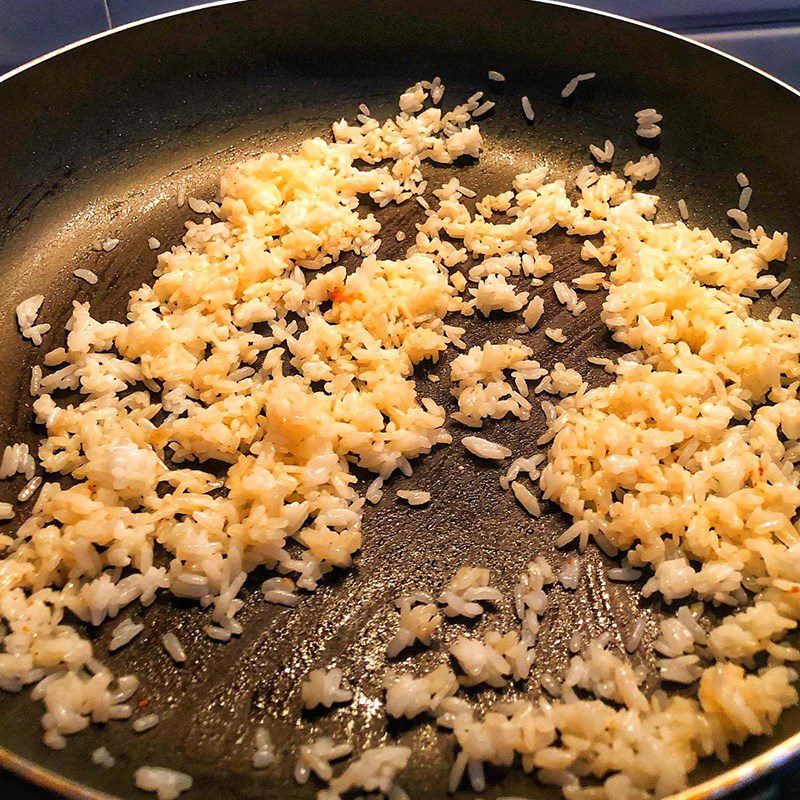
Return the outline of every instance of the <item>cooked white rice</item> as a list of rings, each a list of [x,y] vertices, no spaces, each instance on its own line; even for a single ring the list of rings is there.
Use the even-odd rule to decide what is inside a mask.
[[[786,278],[771,289],[770,293],[772,297],[776,299],[782,295],[789,287],[792,281],[792,278]]]
[[[106,769],[110,769],[116,764],[116,760],[105,746],[101,746],[92,751],[91,757],[92,763],[93,763]]]
[[[329,708],[333,705],[349,702],[353,696],[352,692],[341,686],[343,674],[340,668],[333,668],[328,670],[322,669],[312,670],[301,685],[301,695],[305,709],[312,709],[320,705]]]
[[[405,501],[410,505],[414,506],[423,505],[431,501],[431,492],[420,490],[398,490],[396,496]]]
[[[509,448],[478,436],[469,436],[462,438],[461,442],[464,447],[479,458],[491,460],[501,460],[510,456],[512,452]]]
[[[145,791],[156,793],[158,800],[176,800],[184,791],[188,791],[192,786],[193,781],[189,775],[162,767],[142,766],[135,771],[134,777],[136,786]]]
[[[746,186],[741,189],[738,205],[738,208],[744,212],[748,207],[752,197],[752,189],[750,186]]]
[[[36,320],[44,300],[44,295],[34,295],[18,304],[15,310],[17,320],[21,335],[25,338],[29,339],[35,346],[39,346],[42,342],[43,335],[49,331],[51,327],[49,324],[45,323],[36,324]]]
[[[84,268],[80,268],[73,271],[73,275],[77,278],[83,280],[91,285],[95,285],[98,281],[98,276],[93,271]]]
[[[490,572],[488,568],[474,567],[461,567],[445,586],[438,599],[438,603],[444,607],[443,612],[448,618],[458,616],[473,618],[481,615],[484,611],[483,603],[499,603],[502,597],[498,589],[490,585]]]
[[[593,144],[589,144],[589,149],[592,156],[599,164],[606,164],[612,162],[615,151],[614,144],[609,140],[605,140],[603,148]]]
[[[625,178],[584,167],[575,179],[576,195],[540,165],[516,177],[510,190],[481,198],[473,214],[461,201],[476,194],[452,180],[436,190],[405,258],[378,259],[380,223],[358,209],[359,196],[383,205],[421,198],[427,187],[421,166],[481,155],[483,137],[471,118],[493,106],[479,94],[447,113],[430,107],[444,90],[437,80],[413,86],[400,97],[401,114],[381,125],[362,108],[356,124],[336,122],[332,142],[313,138],[287,154],[269,153],[224,172],[218,205],[189,199],[194,212],[214,215],[188,225],[182,244],[160,255],[155,280],[132,293],[125,323],[94,320],[88,303],[74,303],[65,346],[46,354],[33,407],[47,433],[37,453],[45,473],[71,475],[76,485],[47,481],[18,531],[0,537],[0,614],[7,629],[0,653],[0,686],[13,692],[33,683],[32,697],[44,704],[43,740],[56,749],[91,723],[133,717],[136,678],[113,675],[94,658],[91,644],[62,613],[97,626],[134,601],[150,604],[161,589],[208,607],[207,635],[221,642],[241,633],[239,592],[256,566],[272,571],[262,587],[265,600],[293,607],[332,569],[348,567],[360,546],[363,503],[350,464],[375,474],[365,499],[377,502],[393,472],[412,473],[413,459],[451,441],[444,408],[418,393],[412,371],[423,362],[440,360],[450,345],[464,351],[449,361],[456,422],[472,428],[511,415],[524,422],[532,416],[530,381],[562,399],[543,403],[548,453],[515,459],[499,480],[531,514],[542,508],[522,472],[573,520],[556,544],[626,554],[611,579],[644,579],[642,593],[682,604],[652,642],[663,681],[688,685],[688,695],[642,691],[643,677],[625,654],[652,646],[639,619],[618,645],[573,634],[566,671],[538,677],[552,702],[521,700],[480,711],[458,694],[460,687],[530,682],[539,627],[546,618],[553,569],[538,559],[513,586],[514,627],[443,637],[458,669],[385,675],[387,713],[406,719],[429,713],[459,744],[450,782],[484,790],[484,763],[521,765],[574,800],[642,800],[681,791],[699,759],[769,732],[783,709],[797,702],[792,661],[800,656],[785,637],[800,621],[800,541],[797,533],[800,317],[752,317],[751,300],[760,291],[782,292],[788,284],[762,272],[786,256],[787,236],[751,227],[742,207],[730,213],[746,246],[736,249],[707,231],[653,221],[659,200],[634,186],[657,175],[661,164],[653,154],[625,165]],[[446,314],[520,314],[528,330],[541,320],[544,302],[530,294],[555,267],[535,238],[557,226],[585,239],[580,256],[609,270],[585,281],[585,288],[610,287],[601,316],[617,342],[632,351],[617,360],[590,358],[613,374],[612,384],[589,390],[578,372],[558,363],[548,372],[519,339],[466,348],[463,328],[445,322]],[[477,617],[505,600],[485,567],[463,567],[433,600],[423,591],[399,599],[399,627],[386,652],[393,657],[416,643],[431,647],[445,617]],[[335,775],[331,762],[349,754],[349,746],[318,739],[301,749],[295,774],[302,783],[313,772],[328,784],[320,800],[334,800],[353,790],[402,794],[394,780],[412,755],[404,746],[368,748]],[[306,708],[352,700],[340,668],[311,670],[298,691]],[[170,800],[192,786],[190,776],[146,765],[135,772],[136,786]],[[558,570],[559,593],[593,579],[589,561],[570,554]],[[5,449],[0,474],[32,478],[36,464],[24,444]],[[41,294],[21,303],[16,317],[23,336],[41,342]],[[465,436],[462,445],[485,460],[510,459],[512,450],[483,437]],[[108,648],[123,647],[144,630],[128,618],[114,626]],[[276,756],[267,733],[256,731],[254,766],[266,766]],[[731,608],[714,627],[695,600]],[[554,290],[567,309],[583,302],[563,280]],[[230,465],[221,480],[201,467],[210,458]],[[176,662],[186,655],[168,633],[161,642]],[[646,108],[637,121],[652,133],[658,114]],[[167,566],[154,566],[156,541],[170,557]],[[357,260],[350,274],[337,261],[344,252]],[[64,389],[83,395],[69,406],[58,398]],[[562,329],[546,328],[547,337],[563,343]],[[153,714],[137,718],[134,730],[152,724]],[[565,97],[593,73],[569,81]]]
[[[329,782],[333,777],[333,769],[332,762],[345,757],[352,752],[352,747],[349,743],[335,744],[330,737],[320,737],[314,741],[303,745],[300,749],[299,756],[294,772],[294,778],[298,784],[306,784],[313,771],[322,781]]]
[[[606,273],[597,271],[584,274],[572,279],[572,283],[579,289],[583,291],[596,291],[604,286],[606,281]]]
[[[494,108],[496,104],[492,101],[487,100],[480,104],[472,113],[472,117],[479,117],[484,115]]]
[[[737,224],[739,228],[746,231],[750,229],[750,224],[746,212],[738,208],[727,210],[727,216],[731,218]]]
[[[662,115],[652,108],[648,108],[636,112],[635,115],[637,122],[637,127],[636,132],[637,136],[647,139],[651,139],[660,135],[661,129],[657,123],[663,119]]]
[[[17,496],[17,500],[20,502],[26,502],[31,499],[41,486],[43,482],[42,476],[33,476],[20,491]]]
[[[155,727],[159,723],[160,719],[159,714],[148,714],[134,720],[131,724],[132,729],[137,733],[142,733]]]
[[[128,644],[144,630],[144,624],[140,623],[134,623],[131,619],[126,619],[121,622],[113,629],[111,639],[108,645],[110,651],[116,650]]]
[[[29,446],[25,443],[14,443],[16,444],[6,446],[3,452],[2,459],[0,459],[0,479],[7,479],[12,477],[17,474],[23,474],[28,480],[32,479],[35,468],[35,461],[29,450]]]
[[[512,481],[510,485],[515,497],[530,515],[536,517],[540,516],[541,512],[540,504],[532,492],[519,481]]]
[[[529,122],[534,121],[535,117],[535,113],[532,106],[531,102],[527,95],[521,98],[521,103],[524,115]]]
[[[187,656],[184,648],[176,634],[172,632],[161,635],[161,641],[165,651],[177,663],[182,663],[186,661]]]
[[[411,755],[411,748],[395,745],[383,745],[363,751],[358,758],[350,762],[341,774],[331,779],[326,789],[318,794],[319,800],[339,800],[342,795],[360,789],[367,793],[379,793],[390,796],[395,777],[407,764]]]
[[[253,767],[256,769],[262,769],[267,767],[275,761],[275,749],[270,734],[266,728],[260,726],[256,728],[254,737],[255,749],[252,758]]]
[[[573,94],[581,82],[590,80],[596,77],[596,73],[592,72],[584,73],[578,75],[569,81],[561,91],[561,97],[566,99]]]
[[[432,637],[442,622],[442,618],[431,598],[410,595],[400,599],[397,604],[400,616],[398,632],[388,644],[386,652],[388,658],[394,658],[404,650],[418,642],[426,647],[430,645]]]
[[[623,172],[625,176],[629,177],[633,183],[652,180],[657,176],[660,170],[660,160],[653,154],[649,154],[641,157],[637,162],[630,161],[625,164]]]
[[[535,296],[526,307],[523,313],[523,318],[525,325],[529,330],[535,327],[541,319],[544,312],[544,302],[542,296]]]

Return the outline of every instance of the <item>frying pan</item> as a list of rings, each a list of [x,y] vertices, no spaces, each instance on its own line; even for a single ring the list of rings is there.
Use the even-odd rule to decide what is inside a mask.
[[[10,75],[0,83],[0,412],[5,442],[36,442],[27,387],[30,366],[61,340],[73,299],[90,299],[96,317],[122,319],[128,292],[148,278],[156,260],[146,243],[154,235],[167,247],[177,243],[190,209],[176,207],[178,187],[210,199],[221,167],[268,148],[286,150],[366,102],[378,118],[393,112],[400,91],[422,77],[443,76],[446,105],[484,88],[498,107],[482,124],[488,150],[480,162],[458,169],[460,180],[480,193],[502,191],[516,172],[544,162],[559,176],[586,164],[588,143],[616,142],[616,166],[655,149],[664,167],[652,189],[663,198],[661,219],[675,219],[677,199],[686,198],[693,222],[726,235],[724,211],[737,203],[736,172],[746,170],[755,189],[751,218],[799,239],[800,173],[796,133],[800,128],[800,101],[795,91],[742,63],[654,28],[568,6],[518,0],[255,0],[212,5],[102,34]],[[392,599],[411,590],[435,591],[462,563],[492,566],[496,584],[508,593],[526,563],[540,553],[557,565],[573,553],[555,552],[552,542],[568,521],[554,508],[532,521],[498,485],[498,469],[481,464],[455,445],[419,459],[413,478],[393,478],[381,503],[365,513],[365,543],[353,569],[334,574],[295,610],[269,605],[258,594],[259,574],[245,586],[244,634],[225,646],[205,638],[201,610],[165,596],[148,609],[130,608],[123,614],[145,622],[145,632],[123,651],[107,657],[108,628],[89,632],[100,655],[118,672],[134,671],[141,679],[140,707],[162,715],[159,726],[139,736],[123,722],[71,736],[66,751],[54,752],[41,745],[38,708],[25,693],[0,696],[0,764],[43,786],[71,798],[142,798],[132,783],[132,771],[143,762],[188,771],[196,783],[186,798],[307,798],[319,786],[298,787],[291,778],[295,750],[307,738],[323,734],[351,740],[356,750],[391,739],[413,746],[415,755],[400,781],[412,798],[443,797],[455,744],[426,722],[386,727],[382,706],[383,651],[397,624]],[[539,643],[534,677],[566,668],[568,639],[576,628],[591,636],[607,630],[617,646],[642,614],[648,625],[636,659],[653,673],[652,642],[662,608],[639,598],[638,587],[607,583],[605,557],[591,549],[582,557],[580,587],[574,594],[555,586]],[[585,363],[586,356],[619,354],[598,316],[600,296],[590,296],[590,309],[576,320],[554,301],[549,283],[544,323],[526,338],[545,367],[560,359],[598,384],[608,377]],[[715,797],[781,765],[800,751],[800,707],[785,712],[771,738],[756,739],[733,752],[730,764],[703,763],[683,799]],[[355,694],[353,703],[322,715],[301,714],[298,683],[311,668],[340,666]],[[46,296],[41,318],[54,326],[41,350],[16,335],[12,310],[20,300],[40,291]],[[489,423],[487,436],[528,454],[545,426],[539,413],[529,423]],[[557,233],[540,241],[564,281],[582,272],[578,241]],[[556,797],[520,772],[490,773],[486,796]],[[251,768],[252,736],[256,724],[267,725],[280,752],[275,766],[256,772]],[[429,651],[410,652],[398,660],[401,670],[441,662],[445,646],[466,627],[449,623]],[[636,141],[633,112],[650,105],[666,117],[661,142]],[[470,320],[467,344],[513,335],[516,319]],[[412,231],[423,211],[410,203],[381,214],[390,230]],[[159,646],[159,635],[176,630],[190,655],[185,665],[176,667]],[[396,488],[427,488],[435,496],[428,507],[412,509],[394,500]],[[444,380],[420,383],[423,393],[449,405],[446,362],[431,369]],[[568,78],[591,69],[599,74],[565,102],[558,95]],[[118,758],[113,770],[89,766],[89,754],[102,743]],[[475,630],[512,624],[507,604],[471,626]],[[547,326],[562,326],[569,341],[558,348],[540,332]],[[93,288],[71,276],[78,267],[94,269],[100,280]],[[537,114],[534,124],[524,121],[519,97],[527,93]],[[108,254],[91,248],[111,236],[121,243]],[[430,167],[431,181],[448,180],[453,168]],[[1,500],[13,500],[22,478],[1,488]],[[381,251],[391,258],[403,251],[390,235]],[[487,84],[488,68],[508,76],[503,86]],[[473,700],[486,708],[494,694],[476,691]],[[798,311],[798,295],[788,293],[782,305]],[[797,273],[793,256],[778,277]]]

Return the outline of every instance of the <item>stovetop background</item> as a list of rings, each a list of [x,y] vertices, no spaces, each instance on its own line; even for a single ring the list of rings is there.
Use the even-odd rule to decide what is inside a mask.
[[[742,58],[794,86],[800,86],[800,0],[606,0],[571,0],[575,4],[605,10],[648,22],[686,35]],[[199,4],[190,0],[0,0],[0,74],[36,57],[84,37],[149,16]],[[800,767],[799,763],[781,774],[737,794],[732,800],[800,800]],[[0,770],[0,799],[5,800],[58,800],[55,796]]]

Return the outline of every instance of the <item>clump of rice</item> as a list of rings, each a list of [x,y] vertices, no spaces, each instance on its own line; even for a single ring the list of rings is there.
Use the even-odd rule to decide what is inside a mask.
[[[425,713],[437,716],[445,699],[454,695],[459,685],[455,675],[449,667],[442,665],[417,679],[407,674],[401,675],[391,670],[386,673],[383,684],[386,691],[386,712],[390,717],[411,719]]]
[[[276,577],[265,580],[262,584],[261,590],[264,597],[268,602],[292,607],[298,605],[302,599],[295,591],[295,584],[291,579],[282,577]]]
[[[16,316],[21,335],[25,338],[29,339],[35,346],[41,345],[43,335],[49,331],[51,327],[48,323],[35,323],[44,300],[44,295],[35,295],[18,304],[16,308]]]
[[[545,335],[553,341],[560,344],[566,342],[566,337],[561,328],[553,328],[549,327],[544,329]]]
[[[647,181],[655,179],[660,170],[660,160],[653,154],[647,154],[635,162],[631,161],[627,162],[623,171],[625,175],[630,178],[632,182],[636,183],[642,181]]]
[[[563,305],[575,316],[580,315],[587,307],[585,302],[579,299],[575,291],[567,284],[561,281],[555,281],[553,285],[554,291],[559,302]]]
[[[654,108],[647,108],[636,112],[635,115],[637,123],[636,135],[646,139],[650,139],[658,137],[662,131],[658,123],[664,118]]]
[[[101,746],[92,751],[91,758],[92,763],[102,767],[105,769],[110,769],[116,764],[116,760],[105,746]]]
[[[110,238],[102,242],[101,246],[102,250],[106,252],[110,252],[116,248],[119,245],[120,241],[118,238]]]
[[[131,725],[132,729],[137,733],[142,733],[155,727],[159,723],[160,719],[159,714],[151,714],[145,715],[134,720]]]
[[[553,369],[540,381],[536,388],[536,393],[545,392],[556,395],[565,396],[585,391],[587,386],[582,377],[576,370],[566,368],[562,362],[556,362]]]
[[[503,489],[508,489],[510,486],[510,482],[516,480],[521,474],[525,473],[531,481],[537,480],[540,476],[540,471],[539,467],[546,457],[542,454],[537,454],[530,457],[519,457],[513,461],[505,473],[500,479],[500,483]]]
[[[526,307],[523,313],[523,318],[525,325],[528,329],[534,328],[538,323],[540,321],[544,311],[544,303],[543,298],[539,296],[535,296]]]
[[[406,648],[418,642],[426,647],[430,645],[432,637],[440,625],[442,619],[432,598],[425,596],[412,596],[401,597],[398,603],[400,617],[398,631],[389,643],[386,652],[388,658],[394,658]]]
[[[343,675],[342,670],[338,668],[333,668],[329,670],[321,669],[312,670],[301,685],[301,695],[304,707],[309,710],[321,705],[329,709],[332,705],[350,702],[353,696],[352,692],[341,686]]]
[[[589,145],[590,153],[597,163],[602,164],[610,163],[613,159],[615,151],[613,143],[609,140],[605,140],[603,148],[593,144]]]
[[[522,655],[529,668],[532,664],[535,654],[533,650],[539,631],[541,616],[545,613],[548,603],[546,587],[554,582],[556,578],[548,561],[542,557],[538,557],[535,561],[529,562],[527,571],[520,576],[513,592],[514,610],[521,624],[520,645],[513,648],[517,650],[514,661],[515,672],[519,671],[519,660],[518,656]]]
[[[482,603],[498,603],[502,597],[498,589],[490,585],[490,572],[487,568],[473,567],[461,567],[445,586],[438,599],[438,603],[444,606],[443,611],[447,617],[463,616],[469,618],[474,618],[483,614],[484,610]]]
[[[301,746],[294,772],[295,781],[299,784],[307,783],[313,771],[322,781],[329,782],[333,777],[333,769],[332,762],[339,760],[349,755],[352,751],[352,745],[345,743],[336,745],[330,737],[322,737]]]
[[[383,745],[363,751],[358,758],[350,762],[341,774],[331,779],[326,790],[320,793],[320,800],[339,800],[342,796],[356,789],[360,789],[367,793],[378,793],[391,796],[396,775],[406,767],[411,755],[410,748],[397,745]]]
[[[193,782],[191,777],[183,773],[162,767],[142,766],[135,771],[134,776],[136,786],[144,791],[156,793],[158,800],[176,800],[182,793],[191,789]]]
[[[459,678],[460,683],[465,686],[474,686],[485,684],[497,688],[501,688],[507,685],[511,672],[511,666],[496,646],[500,643],[500,634],[496,631],[488,631],[484,636],[483,641],[474,638],[463,636],[458,637],[455,642],[450,645],[449,651],[462,673]]]
[[[47,353],[33,393],[35,419],[46,429],[38,453],[43,472],[72,478],[45,482],[15,536],[2,536],[0,685],[43,702],[43,741],[56,749],[91,723],[133,717],[134,676],[115,677],[94,657],[91,642],[61,616],[61,608],[95,626],[137,600],[147,606],[160,590],[198,601],[210,617],[205,633],[222,642],[240,633],[241,591],[250,569],[276,570],[263,584],[264,600],[294,606],[332,570],[348,567],[360,546],[364,500],[350,465],[374,474],[365,500],[376,501],[393,472],[412,473],[415,458],[451,441],[444,407],[419,394],[413,375],[424,362],[445,361],[449,346],[465,351],[448,362],[458,424],[479,428],[486,419],[531,418],[530,380],[562,397],[543,403],[548,453],[514,459],[498,479],[531,514],[540,506],[528,479],[573,519],[555,544],[627,555],[609,578],[647,577],[641,593],[683,603],[651,643],[638,619],[618,642],[571,635],[567,669],[538,677],[551,701],[526,699],[551,582],[573,592],[582,579],[581,561],[571,554],[557,573],[541,558],[530,563],[513,588],[514,626],[443,638],[458,669],[385,675],[387,711],[403,718],[429,713],[459,744],[450,785],[467,776],[476,792],[485,789],[484,763],[521,765],[575,800],[595,800],[599,792],[643,799],[679,792],[700,757],[769,732],[783,709],[797,702],[794,648],[785,639],[800,619],[800,551],[797,546],[800,319],[773,313],[761,320],[749,312],[758,292],[786,289],[766,267],[786,257],[787,235],[754,228],[735,210],[741,248],[683,224],[653,222],[659,199],[635,188],[661,168],[653,154],[625,166],[625,178],[586,166],[569,186],[539,165],[517,176],[507,191],[464,205],[475,193],[454,179],[435,190],[404,258],[379,259],[381,224],[357,202],[367,196],[379,206],[421,198],[428,191],[422,163],[480,157],[484,140],[472,117],[490,109],[480,92],[450,111],[433,109],[444,89],[436,78],[410,87],[400,99],[401,113],[381,124],[363,107],[354,122],[335,122],[332,141],[310,139],[288,154],[269,153],[226,170],[209,218],[188,222],[182,242],[160,257],[154,281],[132,292],[124,322],[94,320],[88,303],[74,303],[65,345]],[[546,371],[518,339],[467,348],[464,329],[444,322],[448,314],[522,314],[524,333],[540,321],[544,305],[529,295],[555,268],[536,238],[557,226],[582,238],[581,259],[597,261],[609,274],[585,285],[609,285],[601,319],[628,353],[615,360],[593,357],[614,379],[590,390],[562,364]],[[399,600],[400,621],[388,653],[432,641],[444,617],[477,617],[504,599],[485,568],[463,568],[436,599],[416,590]],[[320,800],[333,800],[352,790],[404,796],[394,781],[411,752],[393,745],[364,751],[334,776],[332,762],[350,750],[318,739],[300,751],[296,776],[330,782]],[[305,704],[350,701],[334,669],[313,671],[300,689]],[[642,693],[642,675],[628,656],[653,647],[662,680],[689,687],[684,694]],[[139,787],[171,799],[192,785],[188,775],[144,766],[135,774]],[[479,710],[458,694],[460,686],[505,686],[517,682],[522,699]],[[22,333],[35,329],[42,299],[32,298],[17,316]],[[481,437],[466,437],[485,458],[510,458],[511,451]],[[113,629],[112,644],[122,647],[142,631],[128,619]],[[9,476],[36,466],[12,446],[5,469]],[[267,735],[255,732],[256,767],[274,758]],[[730,609],[713,627],[697,600]],[[221,479],[202,466],[207,460],[230,465]],[[581,303],[564,281],[561,303]],[[155,567],[156,542],[170,558]],[[545,330],[556,341],[566,341],[561,329]]]
[[[12,477],[17,474],[23,474],[28,480],[32,479],[35,468],[35,461],[29,450],[29,446],[25,443],[16,443],[5,447],[0,462],[0,479],[7,479]]]

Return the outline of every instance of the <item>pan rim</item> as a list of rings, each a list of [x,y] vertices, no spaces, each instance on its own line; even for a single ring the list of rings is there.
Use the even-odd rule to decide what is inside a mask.
[[[717,55],[765,78],[800,98],[800,88],[795,87],[758,66],[706,43],[659,26],[620,14],[599,9],[591,8],[562,0],[520,0],[524,2],[566,8],[586,14],[613,19],[661,34]],[[0,75],[1,84],[34,67],[49,60],[86,44],[136,27],[172,17],[198,12],[211,8],[250,2],[250,0],[211,0],[203,3],[150,16],[119,25],[114,25],[108,29],[92,34],[36,57]]]
[[[791,736],[762,753],[715,777],[670,796],[664,800],[720,800],[733,791],[744,788],[780,769],[794,759],[800,759],[800,730]],[[0,745],[0,767],[30,783],[55,793],[66,800],[120,800],[119,796],[107,793],[66,777],[55,771],[37,764]],[[800,99],[800,90],[761,68],[708,44],[652,24],[611,12],[582,6],[560,0],[521,0],[529,3],[566,8],[586,14],[609,18],[652,31],[701,49],[723,58],[766,79]],[[119,25],[82,38],[33,59],[5,73],[0,75],[0,85],[39,65],[77,48],[109,36],[164,19],[203,11],[212,8],[248,2],[250,0],[213,0],[186,8],[177,9]]]

